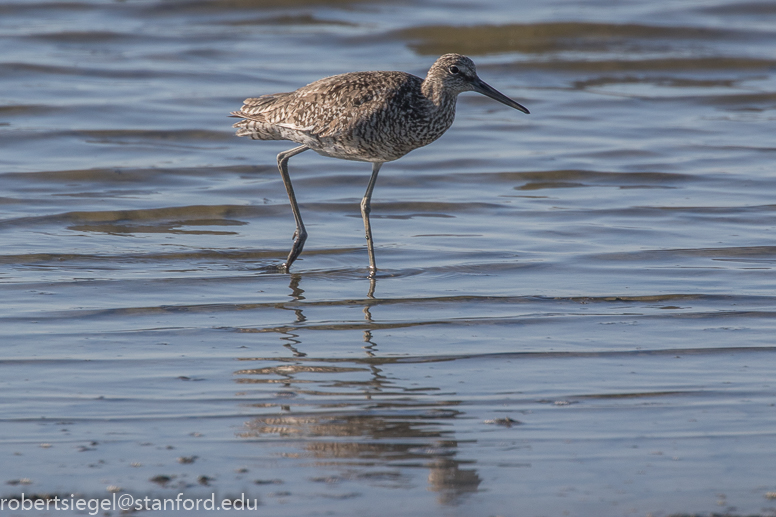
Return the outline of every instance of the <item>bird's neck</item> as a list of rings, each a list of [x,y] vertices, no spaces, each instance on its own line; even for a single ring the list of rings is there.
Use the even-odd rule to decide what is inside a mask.
[[[457,95],[444,87],[440,82],[427,79],[422,82],[421,89],[424,96],[429,100],[438,108],[445,108],[451,104],[454,106],[456,102]]]

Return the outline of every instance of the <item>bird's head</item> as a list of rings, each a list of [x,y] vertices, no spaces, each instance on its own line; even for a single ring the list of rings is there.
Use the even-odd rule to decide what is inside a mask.
[[[426,81],[430,80],[441,84],[444,90],[455,95],[468,91],[475,91],[525,113],[530,113],[527,109],[487,84],[478,77],[475,64],[471,59],[463,55],[450,53],[442,56],[431,66]]]

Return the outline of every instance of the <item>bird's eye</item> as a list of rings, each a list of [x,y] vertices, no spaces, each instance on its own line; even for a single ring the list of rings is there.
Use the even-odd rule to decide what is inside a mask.
[[[450,73],[454,74],[458,74],[459,73],[459,69],[457,66],[453,65],[449,67],[449,69]]]

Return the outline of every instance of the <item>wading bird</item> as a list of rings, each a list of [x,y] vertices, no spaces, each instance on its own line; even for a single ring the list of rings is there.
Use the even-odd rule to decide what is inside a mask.
[[[432,65],[425,79],[404,72],[388,71],[352,72],[321,79],[292,92],[271,94],[245,100],[242,108],[230,115],[243,119],[233,125],[239,130],[235,134],[259,140],[290,140],[301,145],[277,154],[278,167],[288,195],[296,224],[292,247],[282,267],[287,270],[301,253],[307,236],[288,172],[288,159],[309,149],[325,156],[372,163],[372,174],[360,206],[365,229],[371,276],[375,275],[376,267],[370,219],[371,199],[378,173],[383,163],[396,160],[417,148],[427,145],[440,137],[453,124],[457,98],[461,92],[474,91],[528,114],[528,109],[488,85],[479,78],[472,60],[460,54],[444,54]]]

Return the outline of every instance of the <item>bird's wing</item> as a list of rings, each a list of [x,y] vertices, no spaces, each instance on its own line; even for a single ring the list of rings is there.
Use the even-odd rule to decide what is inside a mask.
[[[315,125],[302,126],[292,123],[278,123],[274,125],[276,126],[289,129],[296,131],[308,133],[312,134],[315,129]]]
[[[253,114],[265,111],[280,100],[288,95],[288,93],[277,93],[273,94],[268,94],[253,98],[248,98],[244,100],[241,112],[248,114]]]
[[[304,133],[316,138],[334,138],[351,134],[359,128],[368,125],[374,117],[392,108],[392,99],[401,88],[413,81],[421,81],[417,77],[401,72],[355,72],[329,77],[316,81],[293,92],[272,94],[246,99],[242,109],[231,114],[244,119]]]
[[[231,116],[262,123],[270,122],[272,117],[268,116],[274,111],[276,106],[283,103],[283,100],[288,98],[289,93],[276,93],[253,98],[248,98],[244,100],[241,110],[230,112]]]
[[[287,99],[286,118],[282,123],[293,129],[306,132],[318,138],[337,137],[351,132],[360,125],[367,124],[377,114],[391,105],[391,100],[400,86],[414,76],[400,72],[385,73],[357,72],[321,79],[292,93],[292,97]]]

